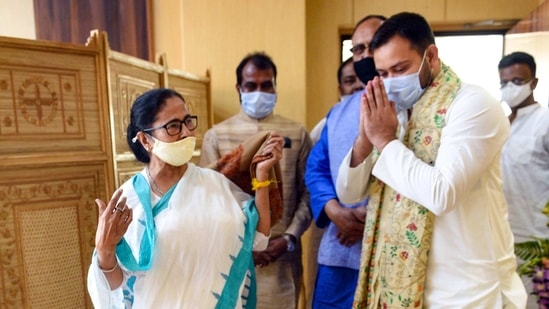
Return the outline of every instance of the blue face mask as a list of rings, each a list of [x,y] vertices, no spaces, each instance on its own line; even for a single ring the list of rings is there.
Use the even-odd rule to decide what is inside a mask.
[[[408,110],[418,101],[427,88],[428,87],[422,88],[419,75],[423,66],[426,54],[425,52],[418,72],[408,75],[382,79],[389,100],[395,103],[397,110]]]
[[[251,117],[260,119],[265,117],[272,113],[273,110],[276,103],[277,98],[276,94],[264,92],[257,91],[255,92],[241,92],[241,107],[244,112]]]

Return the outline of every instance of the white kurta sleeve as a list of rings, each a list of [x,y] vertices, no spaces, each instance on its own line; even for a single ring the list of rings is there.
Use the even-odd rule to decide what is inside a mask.
[[[271,235],[269,235],[267,236],[260,232],[256,232],[255,235],[253,245],[253,251],[263,251],[267,249]]]
[[[352,148],[343,160],[340,166],[336,183],[336,190],[338,197],[341,202],[350,204],[362,201],[366,197],[367,191],[367,186],[372,168],[373,155],[371,152],[361,164],[353,168],[350,167],[351,156],[352,154]]]
[[[99,268],[96,255],[94,253],[88,274],[88,292],[95,308],[101,309],[104,308],[109,309],[114,308],[119,309],[117,308],[124,309],[125,307],[122,284],[116,290],[111,290],[108,282],[104,274]]]
[[[509,124],[498,102],[482,91],[469,89],[466,95],[458,96],[448,111],[446,117],[447,126],[442,129],[441,142],[434,167],[426,163],[416,157],[413,152],[400,142],[396,140],[390,143],[384,148],[373,169],[372,174],[397,191],[427,208],[436,215],[440,215],[450,211],[458,204],[461,199],[465,199],[478,181],[495,160],[499,160],[500,151],[509,134]]]

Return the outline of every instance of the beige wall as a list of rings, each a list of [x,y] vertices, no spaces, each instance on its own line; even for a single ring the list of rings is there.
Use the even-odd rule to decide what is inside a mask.
[[[36,39],[36,34],[34,16],[34,4],[33,0],[0,0],[0,36],[16,37],[30,39]]]
[[[321,119],[323,118],[331,106],[339,100],[337,88],[337,69],[341,61],[340,38],[340,27],[353,28],[353,0],[342,0],[338,1],[328,0],[308,0],[306,8],[307,18],[307,36],[306,40],[307,44],[307,55],[306,59],[307,69],[307,85],[310,86],[306,89],[307,99],[307,112],[306,127],[310,129]]]
[[[235,69],[242,58],[251,51],[265,51],[272,57],[277,66],[278,74],[277,82],[278,94],[278,103],[274,111],[304,124],[306,116],[305,34],[305,0],[233,0],[229,1],[209,0],[153,0],[155,27],[155,50],[167,52],[169,62],[173,68],[180,65],[183,70],[198,74],[204,75],[206,69],[210,69],[212,81],[212,98],[214,109],[214,119],[216,123],[238,112],[240,107],[235,87],[236,81]]]

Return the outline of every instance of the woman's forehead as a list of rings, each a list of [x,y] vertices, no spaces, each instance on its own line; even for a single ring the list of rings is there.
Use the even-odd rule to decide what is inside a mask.
[[[186,104],[178,97],[173,97],[166,99],[165,103],[160,107],[156,115],[156,119],[172,119],[176,118],[180,119],[189,113]]]

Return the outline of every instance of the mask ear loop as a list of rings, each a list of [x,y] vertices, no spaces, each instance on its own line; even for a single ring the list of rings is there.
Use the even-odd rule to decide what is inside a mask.
[[[135,136],[131,139],[132,143],[136,143],[138,140],[137,134],[136,136]],[[147,152],[151,150],[149,148],[142,145],[147,151]],[[153,140],[156,138],[152,137],[152,136],[150,137],[154,139]],[[151,135],[147,134],[148,135],[150,136]]]
[[[432,83],[434,79],[433,74],[432,68],[429,65],[429,70],[430,74],[429,81],[427,84],[425,88],[429,87]],[[422,58],[422,62],[418,71],[418,73],[420,73],[426,58],[426,55],[427,49],[426,49]],[[422,89],[424,89],[423,86]]]
[[[424,55],[423,55],[420,67],[418,71],[418,73],[420,73],[426,58],[426,56],[427,48],[424,52]]]

